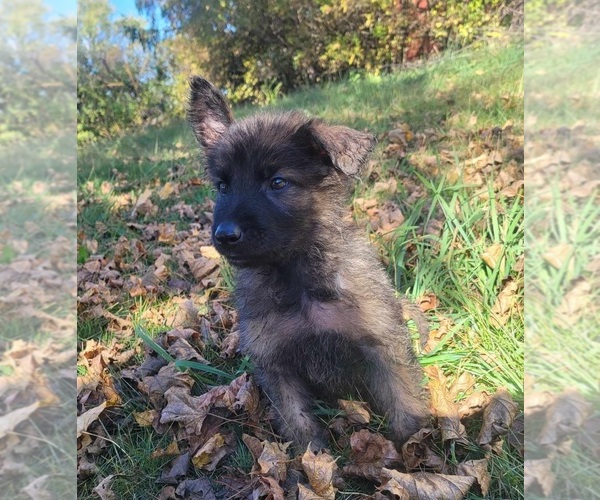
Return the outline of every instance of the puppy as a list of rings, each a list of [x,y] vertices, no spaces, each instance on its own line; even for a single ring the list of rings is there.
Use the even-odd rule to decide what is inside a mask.
[[[312,412],[315,397],[330,401],[352,395],[368,402],[375,411],[387,416],[392,437],[399,446],[428,422],[428,411],[420,386],[422,372],[413,352],[403,313],[410,313],[423,330],[426,323],[415,305],[397,299],[373,249],[346,216],[346,203],[353,178],[360,173],[376,143],[371,135],[341,126],[332,126],[298,112],[259,115],[236,122],[222,94],[206,80],[195,76],[191,81],[188,118],[195,135],[205,154],[207,172],[217,191],[212,233],[215,247],[237,270],[236,301],[239,309],[240,347],[255,363],[257,380],[276,409],[280,434],[304,450],[310,442],[316,450],[326,445],[326,435]]]

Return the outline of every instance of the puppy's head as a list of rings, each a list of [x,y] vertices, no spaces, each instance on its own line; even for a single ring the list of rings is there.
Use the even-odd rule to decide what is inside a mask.
[[[191,88],[188,116],[192,129],[206,156],[207,171],[218,192],[214,213],[213,240],[216,248],[234,265],[247,267],[281,263],[308,249],[317,226],[338,220],[332,214],[342,205],[349,179],[359,174],[376,142],[371,135],[341,126],[331,126],[300,113],[266,114],[235,122],[229,107],[220,92],[207,81],[195,76],[190,83]]]

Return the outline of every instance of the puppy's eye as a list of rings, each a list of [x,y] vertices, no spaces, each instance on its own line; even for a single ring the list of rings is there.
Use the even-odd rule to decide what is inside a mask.
[[[288,181],[280,177],[276,177],[271,180],[270,185],[270,189],[275,190],[280,190],[287,186],[288,185]]]
[[[225,194],[227,193],[227,189],[228,187],[226,183],[222,181],[219,181],[217,185],[217,189],[220,194]]]

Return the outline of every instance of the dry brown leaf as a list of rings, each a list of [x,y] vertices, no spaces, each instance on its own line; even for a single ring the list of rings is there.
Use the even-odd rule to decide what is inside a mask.
[[[225,439],[222,434],[216,433],[200,448],[192,458],[193,465],[198,469],[204,469],[208,471],[214,471],[218,463],[228,452],[225,446]]]
[[[181,452],[178,445],[177,441],[173,440],[166,448],[160,448],[152,452],[151,458],[158,458],[168,456],[175,456],[180,455]]]
[[[504,245],[496,243],[487,248],[481,255],[482,260],[492,269],[496,269],[496,268],[500,263],[503,257],[504,253]]]
[[[168,468],[163,469],[160,477],[156,482],[170,484],[176,484],[187,475],[190,462],[190,453],[187,452],[177,457],[170,463]]]
[[[570,259],[573,254],[574,247],[570,244],[561,243],[548,249],[542,256],[543,259],[554,268],[559,269],[563,268],[564,265],[568,263]]]
[[[460,463],[456,467],[455,474],[465,476],[474,477],[480,489],[482,495],[484,498],[489,490],[491,479],[488,469],[488,458],[476,460],[470,460]]]
[[[200,435],[203,424],[210,410],[215,402],[215,393],[210,391],[198,397],[191,396],[188,388],[172,387],[164,394],[167,404],[161,413],[160,423],[164,424],[172,422],[179,422],[184,426],[188,434],[193,435]]]
[[[396,193],[397,189],[397,181],[394,177],[390,177],[387,181],[379,181],[374,184],[373,189],[373,193],[386,193],[392,195]]]
[[[269,476],[264,476],[259,478],[259,482],[260,486],[253,492],[252,498],[265,498],[268,500],[284,500],[285,496],[283,488],[279,485],[278,481],[274,478]]]
[[[253,457],[255,462],[256,462],[261,455],[263,450],[263,445],[261,441],[257,438],[253,436],[247,434],[243,434],[242,439],[244,443],[251,453]]]
[[[300,483],[298,483],[298,500],[321,500],[324,499],[309,488]]]
[[[395,470],[391,470],[383,468],[381,476],[382,484],[386,484],[390,480],[395,480],[399,487],[403,488],[408,492],[410,500],[462,500],[474,483],[476,478],[469,476],[463,476],[439,474],[423,472],[418,472],[407,474]]]
[[[106,402],[104,402],[98,406],[87,411],[77,417],[77,439],[84,433],[85,433],[90,425],[99,418],[100,414],[103,412],[107,405]],[[0,432],[0,436],[3,436],[2,432]]]
[[[365,425],[370,422],[370,415],[367,403],[358,401],[345,400],[339,399],[338,402],[340,409],[344,411],[347,419],[350,424]]]
[[[210,478],[203,477],[205,478],[191,479],[187,479],[179,483],[175,491],[176,495],[176,498],[195,499],[210,500],[217,500],[213,490]]]
[[[206,245],[208,246],[201,246],[200,248],[200,252],[203,257],[216,260],[220,260],[221,256],[215,248],[215,247],[211,245]]]
[[[147,188],[144,192],[140,194],[135,203],[133,209],[131,213],[131,218],[134,219],[136,218],[138,214],[145,215],[157,211],[157,206],[156,208],[150,199],[153,192],[152,188]]]
[[[158,414],[156,410],[148,410],[141,412],[133,412],[133,416],[136,422],[142,427],[148,427],[152,426],[154,420]]]
[[[472,390],[476,382],[474,377],[468,372],[462,372],[458,378],[453,382],[449,389],[449,395],[454,401],[460,393],[466,394]]]
[[[189,391],[195,381],[189,374],[181,372],[175,367],[172,362],[166,366],[161,367],[156,375],[150,375],[143,377],[139,385],[139,389],[150,397],[150,401],[154,404],[155,407],[160,407],[167,391],[172,388],[177,388]],[[162,358],[157,361],[162,363]]]
[[[503,436],[507,434],[518,412],[518,407],[508,392],[506,388],[499,388],[497,392],[491,396],[491,399],[488,405],[484,410],[482,427],[477,440],[478,444],[482,446],[491,446]]]
[[[467,418],[469,418],[482,413],[491,401],[491,397],[486,391],[472,393],[471,395],[459,404],[458,412],[461,420]]]
[[[34,480],[21,490],[24,493],[34,500],[53,500],[56,498],[54,494],[48,491],[46,483],[51,476],[47,474],[39,477]]]
[[[385,438],[380,434],[373,433],[365,429],[363,429],[352,434],[350,438],[351,454],[352,463],[345,466],[343,470],[344,474],[362,477],[373,480],[378,480],[382,468],[396,465],[400,463],[402,459],[401,455],[397,452],[393,443]]]
[[[263,450],[257,461],[260,468],[260,474],[270,476],[279,481],[284,481],[287,476],[287,465],[289,461],[289,457],[286,451],[290,443],[285,443],[285,444],[263,441]]]
[[[592,405],[584,399],[580,393],[575,389],[567,389],[557,397],[551,405],[546,409],[545,421],[544,425],[537,439],[537,443],[543,446],[548,446],[559,445],[561,442],[577,433],[591,413],[592,409]]]
[[[302,456],[302,467],[308,478],[313,491],[319,496],[328,500],[334,500],[336,489],[333,485],[333,479],[337,466],[334,458],[329,454],[322,452],[316,454],[311,451],[310,446]]]
[[[394,479],[389,479],[385,484],[381,485],[373,498],[376,500],[387,500],[391,497],[395,500],[410,500],[410,496],[408,491],[403,487]],[[382,492],[386,492],[388,494],[383,494]]]
[[[462,443],[467,444],[466,430],[460,419],[458,408],[447,389],[447,380],[441,369],[436,365],[425,367],[425,372],[430,379],[428,384],[430,391],[432,412],[436,417],[443,441],[452,440]]]
[[[554,483],[556,478],[552,470],[552,461],[547,458],[539,459],[525,460],[524,465],[524,486],[525,492],[534,493],[540,490],[544,496],[548,497],[552,492]]]
[[[168,198],[173,194],[177,194],[179,190],[179,184],[168,181],[165,184],[160,190],[158,193],[160,200],[164,200]]]
[[[434,437],[439,436],[439,431],[436,429],[421,429],[407,440],[402,447],[402,454],[404,465],[408,470],[425,468],[434,470],[441,473],[446,471],[446,460],[435,453],[432,448]]]
[[[417,299],[417,304],[422,312],[427,312],[436,309],[438,306],[438,299],[434,293],[426,293]]]
[[[239,330],[236,329],[226,336],[221,343],[220,350],[221,348],[220,356],[226,359],[232,358],[236,356],[239,346]]]
[[[501,327],[505,325],[510,317],[517,301],[517,296],[518,286],[517,282],[511,279],[507,283],[499,294],[491,310],[490,320],[492,324],[498,327]]]
[[[568,328],[574,326],[579,320],[587,309],[592,297],[592,286],[586,279],[578,279],[575,283],[573,287],[565,294],[560,304],[557,308],[553,320],[554,324],[563,328]]]
[[[527,391],[526,396],[524,400],[524,411],[527,418],[535,414],[546,411],[547,408],[554,402],[556,395],[551,393],[547,391],[541,392],[535,392]]]
[[[111,489],[112,483],[116,477],[116,475],[109,475],[100,482],[92,491],[99,496],[101,500],[117,500],[117,496]]]

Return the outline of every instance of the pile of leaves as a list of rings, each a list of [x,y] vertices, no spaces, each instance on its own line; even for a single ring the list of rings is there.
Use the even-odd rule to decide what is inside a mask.
[[[78,379],[79,408],[78,427],[79,474],[82,478],[94,474],[94,459],[107,445],[108,432],[126,417],[120,409],[126,395],[117,387],[134,386],[148,404],[147,409],[133,413],[136,425],[153,428],[156,433],[168,436],[169,446],[154,451],[153,456],[170,458],[157,482],[165,484],[158,498],[281,498],[297,491],[299,498],[334,498],[336,492],[347,489],[346,482],[358,479],[378,485],[374,492],[377,498],[430,498],[459,499],[472,489],[485,496],[490,484],[488,462],[492,453],[501,454],[505,438],[522,453],[522,434],[510,430],[516,419],[522,419],[517,406],[504,388],[493,394],[473,390],[476,381],[466,372],[451,382],[436,365],[427,367],[434,425],[420,430],[398,450],[385,438],[381,427],[382,419],[371,412],[365,402],[340,400],[334,417],[326,421],[330,435],[331,448],[316,454],[308,450],[296,455],[289,444],[279,441],[271,425],[273,411],[255,384],[252,376],[244,372],[224,385],[208,386],[185,368],[200,365],[215,352],[225,359],[236,355],[237,332],[224,336],[212,335],[209,325],[204,337],[199,326],[193,328],[182,326],[164,333],[153,341],[153,348],[146,347],[142,365],[121,371],[118,384],[108,374],[109,368],[126,363],[136,349],[118,354],[116,346],[104,347],[91,340],[80,354],[80,365],[87,368],[87,375]],[[237,453],[237,446],[245,446],[253,458],[250,471],[235,467],[228,458]],[[114,477],[106,477],[94,490],[103,498],[112,498],[110,484]],[[217,472],[216,480],[207,478]]]

